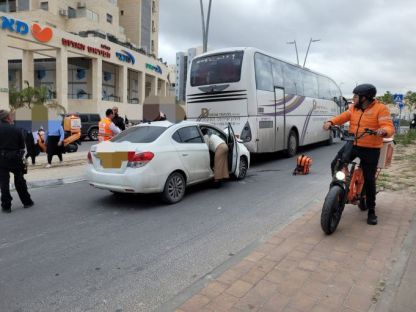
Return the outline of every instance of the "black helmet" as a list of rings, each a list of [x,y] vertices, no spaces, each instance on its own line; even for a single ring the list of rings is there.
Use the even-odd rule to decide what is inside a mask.
[[[355,94],[361,97],[362,96],[364,96],[368,99],[373,99],[376,95],[377,91],[375,86],[371,84],[363,84],[356,86],[353,91],[353,94]]]

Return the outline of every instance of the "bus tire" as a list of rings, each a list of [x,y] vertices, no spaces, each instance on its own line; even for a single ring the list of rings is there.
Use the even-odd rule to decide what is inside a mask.
[[[287,157],[292,157],[296,155],[298,148],[298,136],[295,130],[293,129],[292,129],[289,134],[287,142],[287,148],[285,152],[285,153]]]

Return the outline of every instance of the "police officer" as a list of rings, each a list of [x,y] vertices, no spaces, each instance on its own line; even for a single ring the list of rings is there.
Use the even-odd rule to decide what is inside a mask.
[[[7,213],[11,213],[11,205],[12,199],[9,188],[10,178],[10,172],[14,174],[15,188],[25,208],[31,208],[34,204],[28,192],[27,185],[24,176],[24,166],[23,159],[25,147],[23,132],[13,126],[13,120],[9,111],[5,110],[0,110],[0,179],[2,212]]]

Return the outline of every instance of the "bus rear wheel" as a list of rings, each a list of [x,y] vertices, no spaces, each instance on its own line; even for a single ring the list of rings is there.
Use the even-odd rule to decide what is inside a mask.
[[[296,131],[295,131],[292,129],[289,134],[287,144],[287,148],[285,152],[286,156],[288,157],[292,157],[296,155],[298,148],[298,137]]]

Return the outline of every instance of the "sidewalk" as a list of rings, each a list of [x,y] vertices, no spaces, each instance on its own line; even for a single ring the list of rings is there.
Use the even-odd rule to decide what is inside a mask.
[[[51,168],[45,168],[47,161],[46,155],[43,155],[36,157],[36,164],[32,165],[29,158],[28,172],[25,177],[29,188],[33,188],[45,186],[58,185],[84,180],[87,160],[87,156],[88,152],[78,152],[74,153],[68,153],[63,155],[63,161],[61,165],[56,155],[54,156]],[[11,178],[11,189],[14,189],[13,178]]]
[[[239,263],[233,266],[214,279],[207,278],[204,287],[176,310],[177,312],[212,311],[250,311],[319,312],[328,311],[332,312],[389,311],[416,311],[416,292],[413,286],[416,279],[416,253],[413,239],[405,238],[414,222],[413,218],[416,209],[413,198],[398,192],[383,192],[378,195],[378,205],[377,212],[380,223],[376,226],[366,225],[366,213],[361,211],[355,206],[347,205],[337,231],[331,236],[324,235],[320,226],[321,205],[317,205],[305,214],[280,230]],[[405,242],[412,251],[410,260],[398,261]],[[383,290],[390,290],[390,300],[383,300]],[[389,278],[395,274],[399,276],[398,280]],[[402,282],[399,288],[395,287],[398,281]]]

